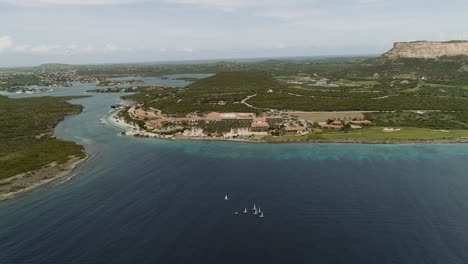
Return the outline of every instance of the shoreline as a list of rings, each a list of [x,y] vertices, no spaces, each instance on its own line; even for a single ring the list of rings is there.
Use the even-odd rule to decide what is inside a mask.
[[[158,139],[161,140],[184,141],[208,141],[231,142],[255,144],[297,144],[301,143],[310,144],[360,144],[375,145],[379,144],[383,145],[394,144],[464,144],[468,143],[468,137],[463,137],[451,139],[432,139],[410,140],[400,139],[402,140],[382,140],[348,139],[339,139],[335,140],[331,139],[318,139],[296,140],[286,140],[270,141],[259,138],[259,140],[215,137],[171,136],[166,136],[140,130],[136,130],[136,126],[128,123],[121,118],[116,118],[118,111],[114,111],[109,119],[116,123],[110,127],[115,129],[114,125],[118,124],[126,126],[128,128],[119,127],[119,131],[121,129],[126,130],[119,134],[126,136]],[[134,129],[129,129],[130,126]]]
[[[410,144],[468,144],[468,139],[463,141],[457,140],[435,140],[405,141],[374,141],[370,140],[368,141],[336,140],[316,140],[298,141],[300,140],[292,141],[273,141],[259,140],[237,139],[230,139],[202,137],[158,137],[139,135],[133,135],[121,134],[124,136],[140,138],[150,138],[158,140],[173,141],[202,141],[211,142],[215,141],[222,142],[243,143],[254,144],[302,144],[352,144],[375,145],[387,145]]]
[[[363,144],[370,145],[409,144],[464,144],[468,143],[468,138],[464,139],[460,138],[449,140],[436,139],[432,140],[426,139],[428,140],[345,140],[347,139],[339,140],[316,139],[304,140],[286,140],[270,141],[262,139],[258,140],[247,139],[243,139],[207,137],[174,136],[167,137],[163,136],[158,136],[152,133],[144,131],[139,131],[145,134],[138,134],[139,132],[131,131],[121,132],[120,134],[124,136],[143,138],[150,138],[159,140],[176,141],[205,141],[209,142],[213,141],[241,143],[258,144],[301,144],[299,143],[308,144]]]
[[[161,139],[165,140],[206,141],[239,142],[245,143],[270,144],[306,143],[311,144],[315,143],[322,144],[331,144],[335,143],[340,144],[413,144],[464,144],[468,143],[468,130],[447,130],[412,127],[404,127],[389,131],[387,127],[382,127],[378,126],[361,129],[361,132],[353,133],[326,133],[290,134],[281,136],[261,135],[243,135],[242,138],[235,138],[227,136],[214,137],[200,134],[194,135],[181,134],[177,135],[166,135],[147,131],[140,128],[134,123],[127,123],[124,119],[117,116],[120,110],[114,112],[106,119],[112,123],[108,125],[122,132],[120,134],[126,136]],[[362,137],[356,136],[356,134],[362,134]],[[374,132],[383,133],[378,135]],[[444,135],[439,134],[443,131]]]
[[[10,200],[36,189],[41,186],[48,184],[52,182],[70,175],[85,161],[89,159],[89,154],[87,152],[86,157],[82,158],[72,156],[65,164],[58,164],[56,161],[45,165],[40,169],[35,170],[23,173],[1,180],[0,181],[0,201]]]

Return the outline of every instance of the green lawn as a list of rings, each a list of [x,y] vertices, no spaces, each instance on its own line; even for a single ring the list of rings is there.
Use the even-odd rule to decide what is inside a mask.
[[[342,79],[338,81],[333,81],[332,84],[343,86],[351,84],[355,84],[365,86],[374,86],[381,85],[381,83],[375,80],[356,80],[350,81],[352,80],[346,80]]]

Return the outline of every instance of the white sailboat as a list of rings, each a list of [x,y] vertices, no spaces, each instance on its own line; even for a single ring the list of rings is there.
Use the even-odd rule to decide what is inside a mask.
[[[252,210],[256,211],[257,209],[255,203],[252,209]]]
[[[264,218],[263,212],[262,212],[259,217],[262,218]]]
[[[247,212],[247,208],[245,208],[243,212],[245,215]]]
[[[254,212],[253,214],[256,215],[258,214],[257,209],[255,207]]]
[[[260,206],[258,209],[258,213],[262,213]]]
[[[228,195],[226,194],[224,199],[227,200],[228,200]]]

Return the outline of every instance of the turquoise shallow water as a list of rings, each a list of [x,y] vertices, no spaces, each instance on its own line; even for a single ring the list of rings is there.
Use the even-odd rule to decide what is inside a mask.
[[[468,145],[456,144],[359,145],[355,144],[283,144],[279,145],[196,141],[170,141],[120,136],[117,131],[99,124],[99,119],[119,100],[119,94],[97,94],[92,97],[72,101],[86,106],[82,114],[68,117],[56,127],[55,133],[58,137],[84,144],[91,156],[71,177],[46,186],[14,200],[0,203],[0,263],[309,263],[468,263]],[[52,95],[83,94],[94,85],[76,84],[75,88],[58,88]],[[254,202],[263,208],[266,217],[261,219],[251,214],[234,215],[246,207],[251,208]],[[227,192],[230,200],[223,200]]]

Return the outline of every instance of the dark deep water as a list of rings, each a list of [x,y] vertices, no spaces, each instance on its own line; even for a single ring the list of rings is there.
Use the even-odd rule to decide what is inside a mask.
[[[468,145],[354,145],[332,144],[291,144],[277,145],[211,142],[167,141],[119,136],[116,131],[99,124],[99,120],[118,99],[117,94],[98,94],[90,98],[74,100],[87,108],[82,114],[65,118],[56,129],[56,136],[84,144],[92,157],[76,171],[74,177],[59,181],[14,200],[0,203],[0,263],[253,263],[444,263],[468,263]],[[245,207],[252,208],[253,202],[262,207],[266,217],[262,219],[250,214],[233,214]],[[90,87],[83,85],[73,89],[73,93],[81,94]],[[229,202],[223,199],[228,192]]]

